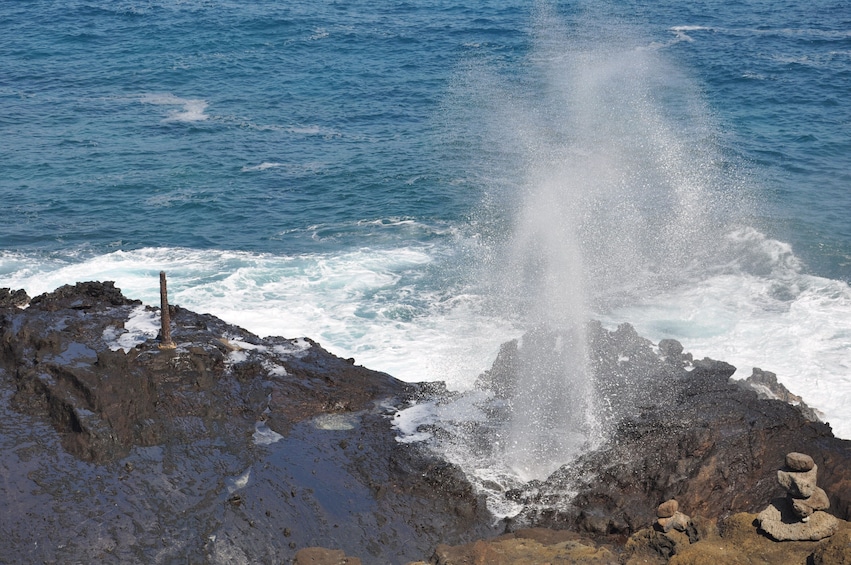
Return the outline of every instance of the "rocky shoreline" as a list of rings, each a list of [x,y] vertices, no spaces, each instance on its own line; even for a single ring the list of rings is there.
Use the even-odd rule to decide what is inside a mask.
[[[261,338],[209,315],[170,306],[173,350],[161,349],[151,328],[160,310],[126,298],[111,282],[74,284],[31,299],[22,291],[0,290],[0,489],[7,504],[0,520],[0,554],[11,563],[410,563],[425,559],[433,563],[740,563],[851,563],[851,442],[837,439],[806,405],[778,387],[771,374],[756,369],[748,382],[732,380],[733,367],[720,361],[695,361],[674,341],[652,344],[625,324],[613,332],[593,324],[590,331],[598,388],[620,401],[605,413],[608,441],[547,477],[504,493],[524,509],[514,518],[496,522],[481,493],[458,468],[425,444],[397,442],[392,416],[410,401],[446,396],[438,383],[409,384],[336,357],[310,339]],[[759,531],[755,515],[786,491],[776,478],[788,452],[808,453],[818,470],[818,482],[839,525],[833,535],[820,541],[775,542]],[[509,343],[478,385],[494,397],[511,392],[513,346]],[[658,504],[672,499],[692,518],[693,532],[658,527]],[[748,553],[769,555],[779,544],[784,561],[746,561]]]

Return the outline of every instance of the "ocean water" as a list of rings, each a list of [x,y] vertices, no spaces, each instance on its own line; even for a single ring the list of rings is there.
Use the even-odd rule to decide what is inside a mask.
[[[157,305],[159,270],[168,272],[171,302],[233,322],[261,335],[309,336],[337,354],[408,381],[443,380],[464,391],[493,361],[499,346],[543,319],[600,319],[609,327],[628,321],[650,339],[677,338],[692,353],[732,362],[746,378],[754,366],[775,372],[782,383],[824,414],[838,435],[851,439],[851,5],[841,0],[524,2],[492,0],[470,5],[444,0],[417,2],[238,2],[207,0],[36,1],[0,3],[0,200],[0,287],[24,288],[31,296],[82,280],[113,280],[129,296]]]

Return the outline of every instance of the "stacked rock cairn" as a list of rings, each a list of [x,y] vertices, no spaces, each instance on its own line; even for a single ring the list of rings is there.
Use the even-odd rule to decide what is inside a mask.
[[[656,525],[657,529],[667,533],[672,529],[682,532],[687,532],[692,524],[691,518],[687,515],[679,511],[679,503],[674,499],[670,499],[660,504],[657,508],[656,514],[657,516]]]
[[[825,491],[816,485],[818,468],[810,456],[802,453],[793,452],[786,455],[784,469],[778,470],[777,475],[779,483],[783,486],[787,493],[786,497],[774,499],[768,507],[759,514],[757,518],[762,530],[777,541],[819,540],[834,535],[839,525],[838,519],[823,511],[830,507],[829,500]]]

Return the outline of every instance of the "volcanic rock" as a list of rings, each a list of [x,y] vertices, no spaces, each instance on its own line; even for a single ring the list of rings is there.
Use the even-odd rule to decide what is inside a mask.
[[[751,376],[740,382],[750,387],[757,392],[760,398],[781,400],[795,406],[808,420],[815,421],[820,421],[822,416],[819,412],[806,404],[801,397],[790,392],[783,384],[779,382],[775,373],[757,368],[753,368]]]
[[[812,496],[806,499],[801,499],[795,498],[791,499],[794,513],[800,518],[806,518],[816,511],[828,509],[830,504],[827,495],[823,489],[816,487]]]
[[[10,288],[0,288],[0,307],[16,306],[21,308],[29,304],[30,298],[25,291],[21,289],[12,291]]]
[[[173,350],[160,350],[156,336],[160,311],[125,297],[114,284],[89,282],[66,286],[32,299],[25,310],[7,302],[0,304],[0,494],[6,519],[0,518],[0,560],[12,563],[56,562],[115,563],[275,563],[291,561],[300,549],[333,543],[334,548],[370,564],[401,563],[430,555],[439,543],[461,543],[497,533],[484,502],[457,467],[416,444],[397,442],[391,415],[422,389],[335,357],[310,339],[261,338],[216,318],[171,306]]]
[[[664,354],[625,323],[612,332],[594,323],[589,328],[589,353],[600,398],[618,399],[600,407],[600,422],[605,438],[597,448],[564,465],[545,480],[508,491],[509,496],[525,508],[507,522],[507,528],[542,527],[568,529],[602,535],[630,535],[655,523],[658,500],[675,499],[692,513],[716,520],[737,512],[759,513],[771,499],[784,494],[775,474],[789,451],[810,452],[835,515],[849,519],[851,510],[851,442],[834,438],[827,424],[806,419],[797,406],[774,399],[761,398],[752,390],[731,379],[736,369],[727,363],[708,359],[690,361],[675,344],[665,343]]]
[[[811,497],[814,493],[817,486],[817,476],[818,468],[815,464],[809,471],[790,471],[778,470],[777,473],[778,482],[784,487],[791,497],[803,499]]]
[[[687,532],[691,524],[691,518],[687,515],[681,512],[676,512],[670,517],[666,517],[658,518],[656,522],[659,527],[662,531],[667,533],[673,529],[682,532]]]
[[[775,540],[780,541],[797,541],[806,540],[817,541],[828,537],[834,534],[839,526],[838,520],[833,516],[824,512],[813,512],[804,523],[794,511],[788,498],[783,497],[774,500],[756,517],[761,529]]]
[[[769,565],[801,565],[805,563],[820,565],[851,565],[851,545],[849,545],[849,535],[851,524],[841,521],[839,530],[834,536],[820,541],[786,541],[779,543],[766,536],[759,533],[756,524],[756,515],[751,513],[737,513],[719,521],[717,528],[709,528],[702,534],[699,542],[679,547],[677,553],[668,560],[669,565],[751,565],[756,563]]]
[[[171,306],[173,350],[160,350],[155,333],[160,311],[127,298],[111,283],[81,283],[33,298],[23,310],[19,299],[0,301],[0,491],[8,520],[1,521],[0,556],[12,562],[197,563],[288,562],[302,549],[330,545],[331,553],[307,551],[300,558],[356,559],[373,564],[400,564],[434,554],[433,562],[462,563],[504,554],[526,559],[581,555],[606,563],[632,534],[635,546],[675,561],[703,543],[705,520],[721,523],[734,512],[755,512],[783,492],[774,471],[785,462],[788,450],[808,451],[833,513],[851,517],[851,443],[833,437],[827,424],[807,420],[799,409],[779,400],[761,400],[753,390],[730,380],[735,368],[720,361],[692,359],[673,339],[655,346],[625,323],[612,332],[591,323],[589,351],[599,403],[599,441],[546,479],[497,492],[524,509],[497,529],[482,497],[459,467],[442,457],[438,447],[397,441],[392,418],[408,401],[451,396],[441,385],[410,385],[332,355],[310,339],[260,338],[211,316]],[[493,369],[480,378],[478,395],[496,400],[482,407],[486,420],[460,427],[476,450],[493,449],[511,399],[522,383],[515,371],[521,340],[504,346]],[[654,530],[658,502],[673,499],[695,517],[683,532],[673,525],[689,523],[678,509]],[[826,564],[843,549],[832,537],[812,559]],[[803,512],[825,504],[816,487],[808,497],[796,499]],[[520,534],[530,527],[564,530],[556,542],[542,534]],[[469,543],[498,533],[509,532],[493,546]],[[435,438],[458,439],[432,423]],[[468,547],[453,562],[449,544]],[[528,341],[558,342],[540,332]]]

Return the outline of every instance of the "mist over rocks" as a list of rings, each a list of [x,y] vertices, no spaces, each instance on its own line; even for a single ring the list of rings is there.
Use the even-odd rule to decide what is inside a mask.
[[[693,360],[678,343],[668,339],[657,345],[640,336],[626,323],[611,332],[595,322],[589,326],[589,354],[598,396],[597,445],[541,481],[533,481],[506,494],[523,506],[522,512],[508,520],[508,529],[531,527],[562,528],[598,535],[629,535],[654,523],[657,505],[673,498],[691,514],[715,520],[738,512],[757,512],[782,492],[774,471],[786,461],[786,454],[793,450],[811,454],[819,469],[819,483],[829,497],[832,513],[847,521],[851,516],[851,442],[833,437],[829,424],[811,420],[812,412],[805,406],[759,396],[750,382],[732,379],[736,367],[712,359]],[[510,390],[513,376],[502,373],[498,380],[503,390]],[[494,372],[509,366],[503,358],[487,377],[494,381]]]

